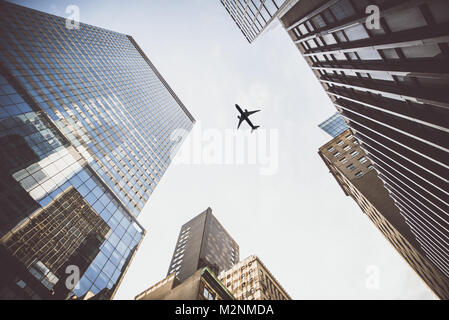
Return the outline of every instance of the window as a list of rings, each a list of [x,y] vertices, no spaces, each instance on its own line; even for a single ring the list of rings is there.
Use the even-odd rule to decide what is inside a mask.
[[[361,60],[383,60],[378,52],[378,51],[372,48],[361,48],[363,49],[359,49],[357,52]]]
[[[341,161],[342,165],[343,164],[348,162],[348,159],[346,158],[342,158]]]
[[[426,25],[426,21],[424,17],[418,7],[412,7],[414,8],[405,9],[398,13],[385,16],[385,19],[389,27],[392,32],[396,32],[416,28],[421,27]]]
[[[351,148],[352,147],[348,145],[344,147],[345,152],[346,151],[349,151]]]
[[[331,152],[335,150],[335,148],[333,147],[331,147],[327,149],[329,150],[327,151]]]
[[[342,146],[344,144],[343,140],[340,140],[337,144],[338,146]]]
[[[362,163],[362,164],[367,162],[369,160],[365,157],[363,157],[359,159],[359,162]]]
[[[336,41],[334,36],[332,35],[334,34],[324,34],[326,35],[322,35],[322,37],[324,41],[327,45],[332,45],[337,43],[337,41]]]
[[[393,60],[400,59],[400,58],[398,54],[395,49],[383,49],[381,51],[386,59],[391,60]]]
[[[322,15],[318,15],[314,17],[313,16],[312,21],[314,25],[317,29],[322,28],[326,26],[326,22],[324,20],[321,16]]]
[[[356,156],[359,154],[359,151],[355,150],[356,151],[351,152],[351,156],[355,157]]]
[[[441,50],[437,44],[431,44],[427,45],[422,45],[418,46],[408,47],[401,48],[402,51],[407,58],[431,58],[439,56],[441,54]]]
[[[340,42],[347,42],[347,39],[342,31],[338,31],[334,33],[336,34],[335,35]]]
[[[363,176],[364,175],[362,171],[360,171],[356,173],[355,176],[357,178],[359,178]]]
[[[210,292],[209,291],[206,287],[204,287],[203,294],[204,298],[206,298],[208,300],[215,300],[215,295]]]
[[[299,30],[302,35],[308,34],[309,33],[305,26],[303,25],[305,24],[302,24],[298,26]]]
[[[308,40],[307,43],[308,44],[310,48],[316,48],[317,46],[314,40],[315,39],[310,39],[312,40]]]
[[[330,9],[334,15],[337,20],[339,21],[349,17],[355,14],[355,12],[352,6],[349,2],[348,0],[342,0],[336,4],[331,7]]]
[[[341,155],[341,153],[340,152],[336,152],[334,155],[334,157],[337,157]]]
[[[347,166],[347,170],[348,168],[351,172],[352,171],[355,169],[355,165],[353,164],[349,164],[351,165]]]
[[[20,288],[24,289],[26,287],[26,283],[22,280],[17,281],[16,283]]]
[[[369,38],[369,36],[365,28],[362,24],[359,24],[346,29],[344,29],[344,30],[348,39],[351,41],[355,41]]]

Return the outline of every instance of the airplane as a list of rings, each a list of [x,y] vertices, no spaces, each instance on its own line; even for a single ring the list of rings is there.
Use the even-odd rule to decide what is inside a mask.
[[[251,132],[252,132],[258,129],[261,126],[254,126],[250,120],[249,121],[249,116],[256,113],[260,111],[261,110],[252,111],[248,111],[246,108],[245,111],[242,110],[239,105],[236,104],[235,106],[240,113],[242,115],[238,116],[239,122],[237,130],[238,129],[239,129],[244,120],[245,121],[251,126],[252,130]]]

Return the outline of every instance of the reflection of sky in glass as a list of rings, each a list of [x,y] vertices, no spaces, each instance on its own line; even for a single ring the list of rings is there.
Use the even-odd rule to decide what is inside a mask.
[[[2,151],[11,154],[6,160],[7,175],[13,179],[16,188],[21,188],[27,196],[27,203],[33,203],[40,208],[51,208],[60,195],[73,187],[112,231],[100,244],[99,251],[85,272],[75,293],[79,297],[90,291],[95,295],[104,289],[113,289],[141,238],[143,231],[134,220],[141,210],[170,163],[170,153],[176,145],[169,138],[172,131],[179,128],[191,130],[192,120],[126,35],[82,24],[80,30],[66,30],[65,19],[1,3],[0,23],[3,35],[0,41],[1,52],[0,63],[7,68],[0,77],[0,138],[7,142]],[[7,205],[8,214],[24,215],[12,197]],[[59,277],[62,271],[49,269],[48,273]],[[48,267],[41,262],[43,270]],[[23,160],[15,163],[15,158]]]
[[[251,0],[247,1],[225,0],[221,0],[221,2],[233,19],[248,41],[251,42],[269,25],[280,9],[287,0]]]
[[[337,113],[319,125],[319,127],[334,138],[341,134],[343,132],[348,129],[348,127],[342,116],[337,112]]]

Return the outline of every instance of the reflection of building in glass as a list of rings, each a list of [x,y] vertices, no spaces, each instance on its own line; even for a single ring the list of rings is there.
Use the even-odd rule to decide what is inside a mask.
[[[259,35],[264,32],[283,10],[286,10],[292,4],[292,0],[221,0],[221,2],[246,38],[250,43],[256,39]]]
[[[2,33],[0,41],[0,153],[2,160],[0,171],[0,204],[2,211],[0,218],[0,236],[3,240],[0,250],[3,268],[14,271],[0,276],[0,298],[102,298],[107,299],[113,296],[146,231],[135,220],[169,165],[179,139],[171,136],[176,129],[191,130],[194,119],[135,42],[132,37],[81,23],[79,31],[66,29],[65,19],[2,1],[0,5],[0,26]],[[81,281],[73,291],[62,288],[68,275],[63,272],[66,264],[77,264],[81,272]]]
[[[331,117],[325,121],[320,124],[319,127],[334,138],[339,135],[343,132],[348,129],[348,127],[343,117],[337,112]]]
[[[427,256],[411,229],[391,198],[367,156],[350,130],[347,130],[320,148],[319,154],[345,193],[353,198],[363,211],[401,255],[438,297],[449,300],[449,280]]]
[[[177,278],[175,273],[168,276],[163,280],[136,296],[135,300],[234,300],[233,295],[228,291],[217,277],[209,268],[205,267],[198,270],[193,274],[182,282]]]
[[[333,1],[316,0],[312,1],[300,1],[280,18],[283,24],[331,98],[334,104],[353,130],[379,173],[379,177],[384,183],[427,257],[444,273],[449,276],[448,240],[449,236],[449,123],[449,84],[448,79],[449,67],[449,0],[407,1],[351,1],[347,0]],[[367,24],[366,6],[377,4],[380,10],[379,26]]]
[[[67,265],[76,265],[82,274],[99,252],[99,248],[108,235],[110,228],[98,214],[94,211],[72,185],[67,190],[56,197],[50,204],[35,212],[0,239],[1,245],[16,259],[49,290],[54,290],[58,294],[58,289],[66,293],[65,284],[58,280],[64,277]],[[15,270],[1,270],[9,276],[14,274]],[[13,276],[24,277],[19,274]],[[63,293],[60,297],[65,297]]]
[[[220,273],[219,278],[230,292],[234,295],[237,300],[292,300],[288,294],[257,256],[250,256],[235,265],[230,269]]]
[[[169,269],[167,276],[174,272],[179,280],[183,281],[192,275],[200,268],[207,267],[216,274],[233,266],[239,259],[239,246],[227,232],[212,213],[212,208],[208,209],[182,226],[177,243]]]

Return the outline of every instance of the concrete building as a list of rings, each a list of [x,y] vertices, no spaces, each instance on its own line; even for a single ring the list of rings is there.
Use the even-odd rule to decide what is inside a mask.
[[[277,14],[284,27],[326,91],[337,109],[362,145],[378,174],[426,255],[445,275],[449,276],[449,156],[449,46],[449,0],[302,0],[289,2],[287,9]]]
[[[164,279],[135,297],[135,300],[234,300],[233,296],[209,268],[205,267],[196,271],[195,273],[183,281],[181,281],[177,278],[175,272]]]
[[[235,265],[230,269],[220,273],[219,278],[230,292],[231,292],[237,300],[291,300],[289,295],[258,257],[253,255],[243,260]]]
[[[374,167],[350,129],[349,129],[320,148],[319,153],[328,168],[347,196],[351,196],[355,200],[367,217],[371,220],[398,252],[437,296],[442,299],[449,299],[449,279],[426,255],[426,251],[421,246],[412,229],[395,204],[388,191],[379,177]]]
[[[444,275],[449,276],[449,97],[449,0],[355,0],[303,0],[298,2],[280,18],[284,26],[337,108],[354,132],[378,172],[378,176],[383,182],[426,256]]]
[[[66,19],[0,0],[0,156],[1,160],[0,181],[0,258],[2,262],[2,271],[0,275],[0,299],[72,299],[78,297],[112,298],[120,283],[145,234],[145,230],[139,223],[138,216],[170,164],[172,154],[177,148],[180,140],[171,138],[172,133],[182,127],[188,133],[196,121],[131,36],[80,23],[77,30],[67,28]],[[66,266],[76,266],[80,272],[80,280],[77,286],[66,286]]]
[[[207,267],[214,273],[218,275],[221,271],[226,270],[233,266],[239,259],[239,246],[220,223],[212,213],[212,209],[209,208],[182,226],[167,275],[174,273],[180,281],[183,281],[191,276],[200,268]]]

